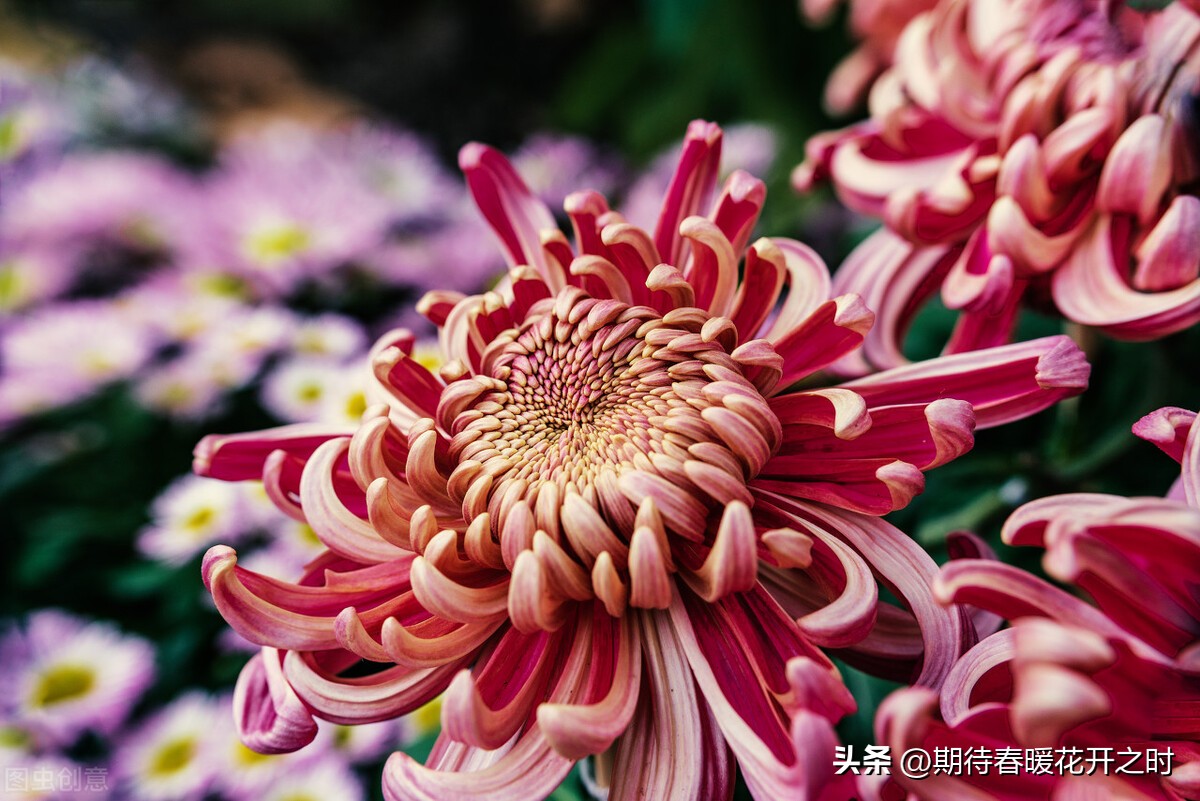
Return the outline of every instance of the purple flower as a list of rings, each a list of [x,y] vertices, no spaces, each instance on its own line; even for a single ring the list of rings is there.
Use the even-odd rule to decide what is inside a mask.
[[[6,241],[19,245],[72,246],[83,251],[108,244],[140,251],[168,250],[176,241],[181,228],[188,224],[193,188],[190,178],[160,158],[137,152],[110,151],[101,153],[83,153],[66,156],[59,163],[28,178],[7,197],[0,218],[0,229]]]
[[[155,499],[150,508],[151,522],[138,536],[138,548],[144,555],[171,564],[180,565],[216,542],[241,539],[249,530],[244,488],[228,489],[233,485],[221,485],[186,475],[175,480]]]
[[[149,644],[138,637],[124,635],[111,625],[82,619],[57,610],[42,610],[31,615],[23,626],[12,626],[0,641],[0,661],[5,666],[0,676],[0,707],[13,724],[40,743],[67,745],[87,729],[109,735],[118,728],[154,677],[154,654]]]
[[[122,797],[138,801],[187,801],[203,797],[215,778],[220,763],[216,755],[224,716],[215,701],[202,693],[192,692],[177,699],[141,725],[120,744],[114,759],[117,782],[124,792]]]
[[[296,127],[275,127],[240,142],[224,154],[221,167],[205,182],[208,236],[180,257],[185,268],[218,269],[240,276],[265,295],[288,294],[302,282],[316,278],[360,259],[383,241],[391,221],[389,203],[354,174],[325,158],[309,158],[319,147],[318,134]]]
[[[0,337],[0,422],[10,421],[79,399],[105,384],[130,377],[143,366],[157,348],[159,340],[145,324],[124,314],[118,306],[105,301],[82,301],[48,306],[13,322]]]

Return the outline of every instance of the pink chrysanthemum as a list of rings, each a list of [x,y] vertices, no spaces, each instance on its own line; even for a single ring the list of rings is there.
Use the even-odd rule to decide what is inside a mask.
[[[899,38],[908,23],[917,15],[933,7],[937,0],[845,0],[848,10],[848,28],[859,45],[838,64],[826,82],[824,97],[825,106],[832,114],[846,114],[862,101],[872,81],[892,63]],[[800,7],[805,16],[814,24],[824,24],[833,13],[840,0],[801,0]]]
[[[241,675],[234,700],[242,737],[259,751],[295,750],[316,736],[314,716],[338,723],[372,722],[404,715],[444,691],[441,735],[425,767],[398,753],[388,762],[383,787],[388,799],[544,798],[581,757],[607,752],[598,774],[613,798],[727,798],[735,758],[756,798],[816,797],[830,778],[836,722],[854,703],[821,646],[839,648],[847,660],[935,687],[974,632],[968,618],[935,605],[928,587],[936,566],[911,540],[874,516],[902,506],[923,487],[923,472],[969,449],[974,427],[1021,417],[1083,388],[1089,367],[1069,338],[1058,337],[916,365],[829,389],[802,388],[799,382],[860,344],[873,316],[854,295],[828,299],[829,275],[810,249],[787,239],[748,241],[764,197],[763,183],[736,171],[710,207],[722,136],[715,124],[692,124],[653,235],[625,223],[596,192],[575,193],[564,204],[577,238],[574,250],[502,155],[480,144],[467,145],[459,156],[471,193],[502,244],[512,269],[499,290],[480,296],[430,293],[420,307],[440,328],[443,365],[435,374],[412,357],[414,338],[402,332],[385,336],[372,352],[377,400],[356,430],[304,425],[245,435],[209,437],[197,447],[197,471],[230,481],[263,477],[269,495],[293,517],[306,520],[328,548],[293,585],[241,569],[231,548],[217,546],[207,554],[202,573],[222,615],[242,636],[265,647]],[[907,608],[878,600],[875,575],[895,590]]]
[[[1015,568],[993,561],[960,560],[944,568],[936,588],[946,603],[978,604],[1015,624],[983,640],[956,663],[940,693],[921,688],[904,689],[885,700],[877,720],[880,738],[897,754],[914,747],[985,748],[991,756],[1005,749],[1018,752],[1021,770],[970,777],[933,776],[916,782],[892,777],[918,798],[933,801],[983,797],[1004,799],[1119,798],[1179,801],[1200,792],[1200,602],[1195,591],[1200,568],[1200,427],[1193,412],[1168,407],[1145,417],[1133,430],[1183,463],[1182,479],[1166,500],[1089,494],[1055,496],[1031,502],[1014,513],[1002,531],[1007,543],[1045,547],[1044,567],[1050,575],[1089,594],[1094,605]],[[1026,749],[1052,749],[1052,762],[1073,749],[1080,762],[1043,773],[1025,767]]]
[[[1149,13],[1095,0],[998,0],[980,3],[944,0],[909,23],[900,40],[894,65],[873,85],[869,120],[842,131],[816,137],[793,179],[801,189],[830,176],[843,200],[859,211],[883,217],[888,227],[863,244],[839,274],[835,289],[882,297],[879,323],[865,353],[875,368],[900,364],[898,341],[918,307],[940,284],[945,304],[964,313],[949,352],[1006,341],[1018,301],[1048,297],[1065,317],[1127,339],[1154,339],[1200,322],[1200,199],[1197,195],[1196,100],[1200,85],[1200,15],[1179,2]]]

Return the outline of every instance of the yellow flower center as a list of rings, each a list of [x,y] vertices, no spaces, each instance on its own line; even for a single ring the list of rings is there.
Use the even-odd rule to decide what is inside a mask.
[[[202,507],[194,512],[184,523],[184,528],[196,532],[208,526],[212,522],[216,515],[215,511],[210,507]]]
[[[84,696],[94,687],[96,678],[94,670],[88,666],[67,664],[54,666],[42,674],[41,678],[35,689],[32,700],[34,708],[48,707]]]
[[[261,261],[270,263],[282,261],[298,254],[307,249],[311,243],[311,237],[306,231],[292,224],[283,224],[266,228],[253,235],[249,242],[249,251],[252,256]]]
[[[173,739],[164,744],[155,752],[148,771],[151,776],[162,777],[173,775],[188,766],[195,755],[197,748],[196,738],[188,736]]]
[[[262,754],[254,751],[240,742],[236,742],[234,746],[235,754],[235,762],[241,766],[248,767],[261,764],[272,759],[273,755]]]
[[[358,392],[353,394],[347,399],[345,409],[347,417],[353,420],[357,420],[361,418],[367,407],[365,393]]]

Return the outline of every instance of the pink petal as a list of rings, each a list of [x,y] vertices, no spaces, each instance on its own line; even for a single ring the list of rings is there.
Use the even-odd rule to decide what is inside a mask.
[[[936,398],[956,398],[971,403],[975,409],[977,428],[987,428],[1028,416],[1086,388],[1090,368],[1081,350],[1066,336],[1055,336],[985,350],[948,356],[886,371],[841,385],[864,397],[869,406],[930,401]]]
[[[1137,264],[1132,281],[1133,287],[1146,292],[1168,291],[1183,288],[1200,277],[1200,198],[1190,195],[1179,195],[1171,203],[1166,211],[1135,249]]]
[[[473,142],[464,146],[459,152],[459,164],[477,206],[489,224],[500,243],[510,266],[527,265],[534,267],[549,282],[548,268],[542,252],[540,234],[543,229],[556,229],[553,216],[541,201],[537,200],[505,157],[497,151],[485,145]]]
[[[875,316],[858,295],[845,295],[825,302],[789,332],[773,342],[776,351],[783,359],[783,373],[778,386],[784,388],[835,361],[859,346],[874,323]]]
[[[1133,425],[1132,430],[1135,435],[1153,444],[1177,462],[1182,462],[1186,443],[1197,416],[1195,412],[1175,407],[1165,407],[1150,413]]]
[[[1107,155],[1096,192],[1097,207],[1100,211],[1133,214],[1144,224],[1149,222],[1156,214],[1172,179],[1171,146],[1172,130],[1161,115],[1148,114],[1133,121],[1123,132]]]
[[[639,619],[635,617],[610,618],[597,606],[593,624],[591,648],[592,658],[586,687],[578,698],[566,703],[544,703],[537,709],[537,722],[544,735],[556,752],[570,760],[606,751],[626,729],[633,718],[638,699],[641,682],[642,651]]]
[[[1111,334],[1125,339],[1144,340],[1158,338],[1191,326],[1200,320],[1200,281],[1195,281],[1173,290],[1150,293],[1139,292],[1128,285],[1129,222],[1102,216],[1080,240],[1064,263],[1053,275],[1051,287],[1056,305],[1067,318],[1083,324],[1102,327]]]
[[[709,710],[701,697],[667,614],[642,613],[641,618],[641,639],[644,655],[645,679],[634,716],[625,733],[617,740],[609,796],[610,801],[630,801],[653,798],[700,798],[721,801],[728,798],[733,788],[732,758]]]
[[[279,449],[300,458],[306,458],[323,443],[332,438],[352,434],[353,430],[317,423],[302,423],[255,432],[231,435],[208,435],[197,444],[194,456],[193,469],[196,474],[228,481],[237,481],[261,478],[264,464],[271,453]]]
[[[404,666],[388,667],[370,675],[347,678],[337,675],[357,660],[347,660],[331,665],[323,664],[331,655],[290,651],[283,659],[283,672],[289,685],[305,705],[325,720],[346,725],[355,725],[393,719],[416,710],[443,692],[466,661],[462,658],[434,667],[415,669]]]
[[[300,485],[301,504],[307,521],[324,544],[339,555],[362,564],[375,564],[405,557],[411,558],[411,552],[402,550],[395,545],[382,539],[370,523],[346,507],[336,485],[341,482],[343,492],[353,492],[360,496],[358,502],[365,505],[365,497],[355,484],[349,488],[335,476],[339,465],[344,464],[344,458],[349,446],[349,439],[340,438],[327,441],[314,452],[305,466]]]
[[[667,263],[681,269],[685,267],[683,259],[684,240],[679,235],[680,226],[684,219],[702,212],[715,185],[720,156],[722,131],[717,125],[699,120],[690,123],[683,144],[679,162],[667,191],[654,233],[654,241],[661,258]]]
[[[544,698],[547,683],[561,655],[564,638],[543,632],[527,635],[509,627],[470,671],[462,670],[454,677],[443,699],[442,728],[444,735],[458,742],[488,750],[502,747],[524,726],[535,705]]]
[[[736,255],[744,251],[757,221],[765,199],[766,191],[764,182],[742,170],[735,170],[729,176],[710,216],[712,220],[730,242]]]
[[[241,671],[234,690],[233,709],[239,738],[251,749],[261,754],[277,754],[295,751],[311,742],[317,734],[317,725],[308,710],[284,679],[280,664],[280,652],[272,648],[264,648],[249,661]]]

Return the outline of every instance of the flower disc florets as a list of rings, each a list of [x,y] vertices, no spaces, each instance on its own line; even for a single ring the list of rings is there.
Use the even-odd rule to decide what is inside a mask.
[[[652,308],[590,297],[577,288],[569,288],[535,306],[524,325],[500,336],[483,355],[486,375],[470,379],[438,408],[444,427],[453,434],[449,454],[459,462],[449,482],[464,497],[487,493],[489,510],[501,520],[516,500],[525,500],[537,513],[538,526],[555,533],[559,528],[558,510],[567,496],[578,495],[606,514],[606,523],[620,540],[629,541],[634,516],[620,496],[645,497],[638,484],[668,482],[676,487],[680,508],[671,521],[693,536],[704,531],[705,511],[695,494],[715,469],[719,485],[736,488],[757,473],[778,445],[781,426],[760,393],[726,349],[735,339],[727,322],[694,308],[675,309],[664,315]],[[459,412],[461,399],[474,390],[481,393]]]

